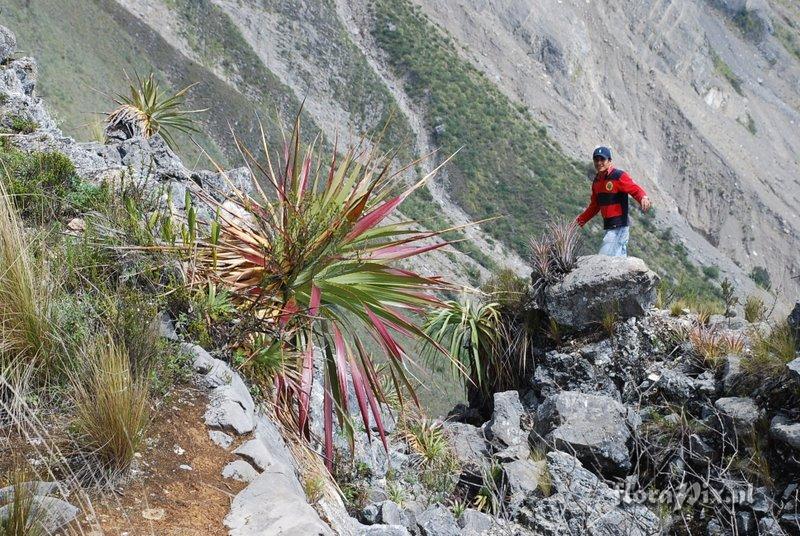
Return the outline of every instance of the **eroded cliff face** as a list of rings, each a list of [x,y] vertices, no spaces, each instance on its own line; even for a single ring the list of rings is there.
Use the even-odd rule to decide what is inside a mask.
[[[675,227],[697,259],[708,264],[719,261],[714,247],[748,271],[763,265],[786,292],[796,292],[799,286],[791,278],[797,271],[800,230],[797,205],[800,198],[800,136],[796,136],[800,118],[800,67],[796,27],[800,10],[791,2],[619,1],[596,3],[574,0],[523,1],[459,0],[448,2],[416,0],[430,18],[444,27],[461,43],[463,55],[486,74],[511,98],[527,105],[561,144],[576,155],[582,155],[601,142],[615,147],[619,166],[629,170],[654,192],[663,224]]]

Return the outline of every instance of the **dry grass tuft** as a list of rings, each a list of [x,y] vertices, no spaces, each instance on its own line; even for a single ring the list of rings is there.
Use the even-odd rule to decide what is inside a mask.
[[[130,358],[124,347],[115,343],[110,338],[96,342],[86,355],[86,361],[82,370],[72,375],[73,399],[75,410],[74,424],[81,446],[92,453],[100,462],[103,470],[108,476],[113,477],[128,468],[143,439],[145,429],[149,421],[149,387],[146,375],[132,373]]]
[[[0,368],[24,359],[25,363],[39,363],[51,355],[47,348],[50,339],[49,320],[50,302],[43,273],[36,264],[29,250],[30,241],[26,236],[23,226],[6,191],[0,180],[0,328],[2,332],[0,339]]]
[[[747,296],[744,306],[744,315],[747,322],[756,323],[765,320],[767,311],[766,306],[761,298],[755,295]]]

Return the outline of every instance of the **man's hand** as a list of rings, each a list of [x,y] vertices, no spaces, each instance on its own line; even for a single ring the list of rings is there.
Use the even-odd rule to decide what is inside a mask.
[[[641,207],[643,211],[643,212],[647,212],[652,206],[652,202],[650,201],[649,197],[646,196],[642,198],[641,203]]]

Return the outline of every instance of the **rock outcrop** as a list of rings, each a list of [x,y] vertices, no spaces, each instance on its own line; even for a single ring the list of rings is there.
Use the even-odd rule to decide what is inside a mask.
[[[617,314],[620,318],[641,317],[655,303],[658,276],[648,268],[642,260],[634,257],[612,257],[597,255],[578,257],[576,268],[564,276],[562,281],[546,288],[545,307],[550,317],[561,325],[580,330],[599,325],[605,314]]]

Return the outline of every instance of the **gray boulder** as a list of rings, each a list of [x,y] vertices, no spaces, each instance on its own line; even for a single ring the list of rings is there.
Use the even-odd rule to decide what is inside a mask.
[[[244,460],[235,460],[227,464],[223,469],[221,473],[223,477],[243,482],[250,482],[256,479],[259,473],[251,464]]]
[[[545,461],[536,462],[528,459],[524,460],[517,460],[503,464],[503,470],[508,491],[508,508],[512,513],[516,512],[526,499],[536,494],[541,495],[540,486],[542,482],[547,476],[547,469]]]
[[[758,526],[758,534],[761,536],[785,536],[786,534],[784,530],[780,526],[779,522],[773,518],[769,517],[765,517],[759,521]]]
[[[494,519],[490,516],[484,513],[474,509],[466,509],[458,520],[458,524],[461,529],[461,536],[480,536],[487,533],[494,525]]]
[[[612,305],[620,318],[640,317],[655,303],[658,277],[641,259],[633,257],[612,257],[597,255],[578,257],[576,268],[567,274],[562,281],[546,288],[545,295],[545,307],[551,318],[560,324],[575,329],[585,329],[598,324]]]
[[[485,424],[485,435],[495,446],[500,451],[508,447],[514,448],[514,457],[525,458],[529,455],[528,440],[527,434],[521,428],[521,419],[525,413],[517,391],[507,391],[494,394],[494,409],[491,420]]]
[[[417,515],[417,522],[421,536],[459,536],[460,529],[452,513],[448,508],[441,506],[435,506],[424,511]]]
[[[28,493],[39,496],[44,496],[52,494],[58,490],[59,483],[50,481],[32,481],[21,484]],[[15,486],[11,485],[0,489],[0,503],[10,502],[13,498]]]
[[[479,428],[466,423],[450,422],[445,422],[444,426],[450,441],[451,448],[461,467],[466,471],[474,473],[479,473],[488,466],[490,453],[488,446],[485,440],[483,431]]]
[[[409,531],[404,526],[396,525],[375,525],[361,528],[360,529],[357,534],[360,536],[410,536]]]
[[[765,416],[764,411],[757,406],[754,400],[748,397],[725,397],[717,400],[714,404],[715,409],[719,411],[725,428],[738,435],[744,435],[752,431],[754,426]]]
[[[724,362],[721,379],[724,393],[727,395],[731,395],[735,393],[735,389],[744,377],[745,376],[741,364],[741,356],[734,354],[729,354],[724,357]]]
[[[14,34],[4,26],[0,25],[0,63],[5,62],[16,50],[16,39]]]
[[[282,471],[272,471],[264,472],[251,482],[245,489],[235,496],[231,504],[230,511],[223,521],[228,528],[230,536],[262,536],[268,534],[292,534],[314,536],[333,536],[333,532],[320,518],[316,511],[307,503],[302,488],[290,467]]]
[[[536,364],[533,377],[532,386],[541,397],[547,397],[560,391],[567,390],[606,395],[619,400],[621,395],[613,379],[613,348],[609,339],[599,342],[584,346],[576,351],[567,353],[556,350],[549,351]]]
[[[633,437],[633,431],[641,423],[638,415],[628,411],[622,404],[608,397],[566,391],[549,397],[538,407],[535,432],[556,449],[573,453],[585,464],[597,468],[602,474],[613,475],[627,472],[631,468],[628,446]],[[532,436],[532,441],[539,439]]]
[[[33,512],[33,517],[41,527],[48,534],[54,533],[75,519],[79,512],[78,508],[63,500],[52,497],[35,495],[32,499],[31,508]],[[0,523],[8,518],[11,512],[11,506],[7,505],[0,508]]]
[[[800,423],[796,422],[792,422],[787,418],[777,414],[771,421],[770,426],[770,433],[772,437],[786,444],[799,451],[800,451]]]

